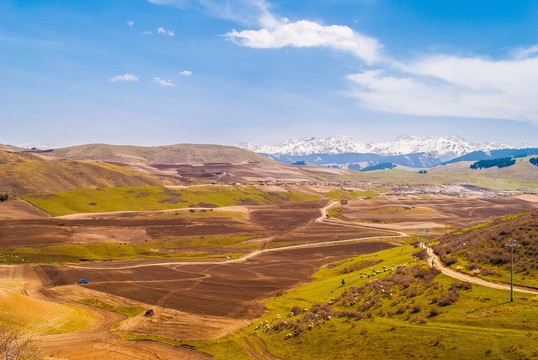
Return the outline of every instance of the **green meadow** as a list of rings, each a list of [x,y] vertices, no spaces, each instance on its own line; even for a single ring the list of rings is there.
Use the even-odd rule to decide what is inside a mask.
[[[253,249],[249,246],[242,247],[242,243],[253,237],[249,236],[240,236],[236,237],[207,237],[195,239],[185,239],[155,240],[136,243],[127,243],[105,242],[56,244],[51,245],[31,247],[27,246],[21,247],[8,247],[0,249],[0,262],[7,264],[40,263],[54,263],[75,262],[91,260],[121,260],[141,258],[180,259],[215,258],[223,258],[227,256],[237,258]],[[216,254],[199,250],[202,248],[210,248],[219,247],[229,248],[227,252]]]
[[[538,357],[538,296],[516,293],[514,303],[509,302],[509,292],[460,282],[429,269],[422,260],[414,260],[412,246],[408,245],[346,260],[324,267],[316,274],[313,282],[291,290],[282,296],[265,300],[266,314],[242,330],[225,338],[202,342],[187,342],[198,350],[211,354],[216,359],[250,359],[253,351],[263,356],[267,352],[285,359],[338,359],[365,358],[388,359],[530,359]]]
[[[213,208],[226,206],[276,204],[292,201],[308,201],[319,200],[320,196],[314,196],[291,190],[284,192],[273,193],[261,191],[253,187],[233,186],[226,186],[197,186],[177,190],[173,190],[160,186],[124,187],[89,189],[81,189],[58,193],[35,194],[22,196],[25,200],[54,216],[58,216],[79,213],[109,212],[120,211],[153,211],[179,208],[200,207]]]

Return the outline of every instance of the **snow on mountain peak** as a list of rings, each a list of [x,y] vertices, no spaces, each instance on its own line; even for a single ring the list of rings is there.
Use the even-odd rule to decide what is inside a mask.
[[[312,137],[295,140],[288,140],[278,145],[263,145],[259,146],[249,143],[238,143],[235,145],[255,152],[276,155],[293,155],[297,156],[313,154],[371,153],[382,155],[402,155],[414,153],[427,153],[432,154],[438,157],[447,159],[457,157],[473,151],[490,151],[490,150],[511,148],[510,144],[499,144],[488,142],[481,144],[472,143],[457,135],[452,135],[445,137],[437,137],[433,136],[422,138],[410,135],[401,135],[391,141],[383,142],[365,143],[349,136],[331,136],[324,139]]]

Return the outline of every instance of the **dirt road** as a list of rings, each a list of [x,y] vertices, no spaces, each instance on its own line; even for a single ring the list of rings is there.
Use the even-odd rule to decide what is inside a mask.
[[[427,262],[431,266],[433,261],[434,266],[438,269],[444,274],[455,279],[471,283],[496,289],[505,290],[510,290],[511,288],[509,284],[491,282],[480,278],[475,277],[459,272],[444,265],[438,256],[434,253],[433,249],[428,247],[427,250],[428,257]],[[538,290],[518,286],[514,286],[514,291],[523,293],[538,294]]]

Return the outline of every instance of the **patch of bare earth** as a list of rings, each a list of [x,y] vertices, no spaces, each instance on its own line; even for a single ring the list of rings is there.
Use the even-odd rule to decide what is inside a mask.
[[[538,207],[538,203],[524,198],[510,197],[486,198],[466,198],[445,196],[431,199],[420,199],[404,197],[396,199],[374,200],[359,200],[351,201],[343,207],[343,213],[346,218],[353,221],[363,222],[375,226],[400,229],[410,229],[417,225],[417,227],[430,227],[434,224],[438,227],[454,226],[464,228],[469,227],[507,215],[531,210]],[[419,212],[413,213],[413,211],[398,213],[390,212],[392,208],[411,209],[426,209],[432,212]]]

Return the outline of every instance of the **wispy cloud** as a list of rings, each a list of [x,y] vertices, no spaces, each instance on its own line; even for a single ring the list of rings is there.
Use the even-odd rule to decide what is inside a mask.
[[[128,25],[128,26],[132,27],[135,23],[136,22],[132,20],[128,20],[126,21]]]
[[[157,33],[160,34],[167,36],[173,37],[175,34],[173,30],[166,30],[162,27],[158,27],[160,28],[157,28]]]
[[[215,17],[230,20],[247,25],[261,24],[266,26],[274,20],[270,10],[270,4],[264,0],[228,0],[224,1],[220,0],[147,0],[152,3],[159,5],[170,5],[182,8],[192,8],[209,14]]]
[[[514,51],[514,58],[519,59],[525,59],[534,55],[538,55],[538,44],[533,46],[524,48],[519,48]]]
[[[188,70],[185,70],[180,73],[180,74],[185,76],[189,76],[192,75],[192,72]]]
[[[158,77],[154,77],[153,79],[155,83],[156,83],[161,86],[169,87],[173,87],[176,85],[174,84],[173,84],[171,80],[168,80],[162,79]]]
[[[295,47],[319,47],[332,48],[338,50],[350,52],[370,65],[379,59],[379,49],[382,47],[376,39],[362,35],[345,26],[338,25],[324,26],[315,22],[304,20],[291,23],[287,22],[282,22],[278,24],[271,29],[249,30],[238,31],[234,30],[226,34],[227,38],[242,46],[257,48],[280,48],[288,46]]]
[[[144,35],[148,35],[146,36],[152,35],[152,31],[143,31],[142,34]]]
[[[128,81],[137,82],[140,80],[133,74],[127,73],[123,75],[118,75],[114,77],[112,77],[109,81],[113,82],[122,81]]]

